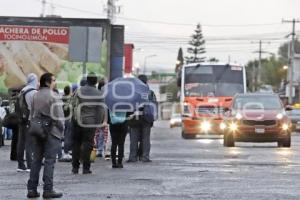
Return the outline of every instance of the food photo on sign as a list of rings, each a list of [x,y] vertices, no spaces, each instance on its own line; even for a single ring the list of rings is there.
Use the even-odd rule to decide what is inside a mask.
[[[35,26],[2,25],[0,26],[0,93],[7,93],[9,88],[17,88],[25,84],[26,84],[26,76],[30,73],[34,73],[40,77],[43,73],[48,72],[55,74],[58,78],[58,80],[64,82],[64,85],[58,85],[59,89],[63,88],[68,83],[72,83],[77,82],[82,73],[82,62],[70,62],[68,58],[69,54],[69,27]],[[105,67],[107,63],[107,43],[105,39],[103,39],[101,49],[101,63],[87,63],[87,67],[88,71],[92,71],[98,74],[105,74]]]

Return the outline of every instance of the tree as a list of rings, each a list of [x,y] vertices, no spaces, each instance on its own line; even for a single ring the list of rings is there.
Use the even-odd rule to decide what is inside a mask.
[[[176,64],[175,71],[177,74],[179,70],[180,71],[183,65],[184,61],[182,48],[180,47],[178,51],[178,54]]]
[[[281,81],[285,79],[286,75],[285,71],[282,67],[284,66],[283,60],[282,59],[278,59],[274,56],[270,57],[270,58],[263,60],[262,67],[262,80],[264,80],[264,83],[270,85],[272,85],[275,90],[278,90],[280,86]]]
[[[257,70],[258,62],[257,60],[252,60],[248,62],[246,66],[246,71],[247,79],[246,77],[247,82],[248,90],[251,90],[253,92],[256,90],[257,86],[257,81],[256,74]]]
[[[253,92],[255,91],[262,85],[272,85],[275,90],[277,90],[280,88],[280,84],[282,80],[284,80],[286,76],[286,71],[281,67],[285,64],[284,63],[283,59],[279,59],[274,56],[262,60],[262,72],[261,76],[262,78],[262,82],[258,86],[257,79],[257,72],[258,60],[253,60],[248,62],[246,66],[247,82],[248,88],[252,90]]]
[[[172,80],[166,85],[161,86],[160,88],[160,92],[161,94],[164,93],[167,95],[167,101],[172,102],[179,101],[179,98],[177,96],[179,89],[177,86],[176,80],[174,79]]]
[[[291,42],[287,42],[285,43],[279,47],[278,54],[281,56],[279,57],[285,61],[285,63],[288,63],[288,54],[289,50],[288,52],[289,44]],[[296,53],[300,54],[300,41],[296,40],[295,43],[295,53]]]
[[[202,55],[206,52],[204,47],[205,43],[205,41],[202,34],[202,29],[200,23],[198,23],[195,32],[191,37],[192,38],[189,42],[190,47],[187,50],[188,54],[191,54],[191,56],[185,57],[186,61],[186,63],[191,63],[204,62],[205,58],[204,56],[200,56]]]

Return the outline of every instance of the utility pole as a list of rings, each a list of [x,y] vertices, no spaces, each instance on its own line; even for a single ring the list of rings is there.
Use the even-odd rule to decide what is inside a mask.
[[[105,8],[105,10],[107,13],[107,18],[110,19],[111,23],[113,24],[115,21],[115,15],[120,13],[121,11],[121,6],[117,6],[116,3],[117,0],[107,0],[107,8]]]
[[[46,0],[42,0],[42,11],[40,16],[43,17],[45,17],[45,12],[46,4]]]
[[[290,47],[289,62],[289,82],[289,91],[288,98],[289,104],[292,104],[293,102],[293,87],[294,83],[293,79],[294,79],[293,75],[294,71],[294,65],[295,47],[295,39],[296,33],[295,31],[296,23],[300,23],[300,21],[295,19],[291,19],[293,20],[282,20],[282,23],[292,23],[292,32],[286,37],[292,36],[292,39]]]
[[[259,44],[259,50],[252,53],[257,53],[259,54],[258,67],[256,71],[256,83],[254,84],[259,85],[261,84],[262,65],[262,54],[265,53],[269,53],[271,52],[263,51],[262,49],[262,45],[265,44],[270,44],[270,42],[265,42],[261,40],[257,41],[259,42],[250,42],[254,44]]]
[[[55,7],[52,0],[51,1],[51,6],[50,4],[51,8],[51,16],[54,16],[55,11]]]

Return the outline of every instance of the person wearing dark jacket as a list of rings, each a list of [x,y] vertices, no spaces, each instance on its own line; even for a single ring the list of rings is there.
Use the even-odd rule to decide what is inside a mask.
[[[12,131],[11,145],[10,160],[13,161],[17,161],[17,150],[19,127],[16,123],[14,126],[10,127]],[[16,89],[18,90],[13,90],[11,95],[9,108],[7,114],[8,117],[10,113],[11,114],[15,112],[15,108],[18,95],[21,89]]]
[[[125,112],[116,112],[114,113],[110,111],[109,114],[109,121],[110,127],[109,125],[110,130],[111,140],[112,141],[111,150],[112,168],[123,168],[123,164],[124,150],[124,144],[128,129],[127,122],[126,123],[127,113]],[[118,151],[118,157],[117,154],[117,149]]]
[[[92,73],[87,76],[87,84],[79,88],[75,96],[74,109],[74,116],[75,118],[73,138],[72,163],[72,173],[77,175],[79,170],[80,164],[80,156],[81,156],[83,167],[82,174],[89,174],[93,172],[90,169],[91,164],[90,157],[91,152],[93,148],[93,141],[95,133],[97,127],[99,127],[103,121],[104,115],[104,109],[103,98],[101,92],[96,88],[97,80],[97,76]]]
[[[153,122],[150,122],[144,119],[141,115],[137,114],[139,116],[133,116],[139,118],[137,119],[138,123],[134,123],[130,128],[130,151],[129,158],[127,162],[135,162],[139,159],[143,162],[151,162],[150,157],[150,150],[151,146],[150,139],[151,127],[153,126]],[[141,74],[138,78],[145,84],[147,84],[147,76]],[[156,98],[154,92],[150,90],[150,95],[152,99],[156,102]],[[141,113],[143,112],[143,108],[142,106],[138,112],[137,110],[137,113]]]
[[[56,80],[53,74],[49,73],[46,73],[41,76],[40,81],[40,90],[34,95],[32,103],[32,119],[36,118],[40,118],[44,116],[51,118],[52,122],[51,130],[46,139],[44,140],[32,135],[32,140],[33,158],[31,167],[30,176],[27,186],[28,191],[27,196],[29,198],[36,198],[40,196],[37,190],[39,183],[39,174],[42,166],[42,162],[44,158],[44,166],[43,179],[44,183],[43,190],[43,198],[58,198],[62,197],[62,193],[58,193],[54,191],[53,187],[53,183],[54,167],[56,159],[56,155],[60,146],[60,141],[62,137],[64,126],[64,116],[62,107],[62,103],[59,97],[53,90],[56,85]]]
[[[71,113],[70,102],[72,94],[71,93],[71,87],[68,85],[64,87],[64,94],[62,98],[63,104],[63,108],[65,119],[65,125],[63,141],[64,141],[63,149],[63,153],[61,159],[59,159],[59,161],[64,162],[70,162],[72,158],[73,157],[69,154],[69,150],[70,152],[72,146],[71,121],[70,117]]]

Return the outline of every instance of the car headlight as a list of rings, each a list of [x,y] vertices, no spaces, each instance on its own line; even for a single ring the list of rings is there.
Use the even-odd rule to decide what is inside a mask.
[[[222,130],[226,129],[227,126],[226,125],[224,122],[221,122],[220,125],[220,129]]]
[[[289,125],[287,123],[283,123],[285,124],[282,124],[282,130],[287,131],[289,129]]]
[[[243,118],[242,114],[238,113],[237,113],[235,117],[235,118],[239,120]]]
[[[211,128],[211,123],[207,121],[205,121],[201,123],[201,130],[204,131],[209,131]]]
[[[233,122],[231,124],[230,122],[229,129],[234,132],[238,130],[238,126],[237,123]]]
[[[277,119],[281,120],[283,118],[283,114],[282,113],[278,113],[276,116]]]

